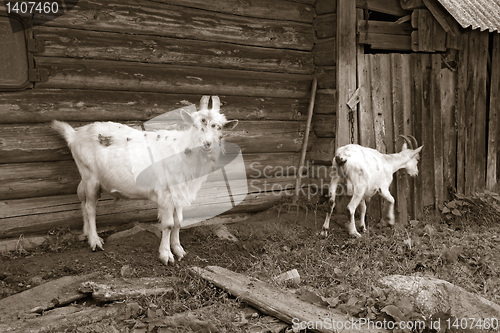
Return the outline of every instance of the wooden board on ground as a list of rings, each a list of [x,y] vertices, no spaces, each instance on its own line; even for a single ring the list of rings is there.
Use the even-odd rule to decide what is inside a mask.
[[[266,314],[273,316],[291,325],[296,324],[297,328],[302,322],[305,326],[309,323],[315,323],[317,329],[311,329],[310,332],[332,332],[332,328],[328,328],[328,323],[339,324],[352,323],[351,318],[334,310],[321,307],[301,300],[295,295],[289,292],[277,289],[269,284],[253,278],[216,266],[209,266],[204,268],[196,267],[190,268],[191,272],[197,275],[219,287],[224,289],[241,300],[254,307]],[[384,330],[374,330],[367,327],[356,327],[359,329],[350,329],[346,328],[341,332],[381,332]],[[324,327],[320,327],[322,323]]]
[[[101,273],[94,273],[78,276],[66,276],[43,284],[14,295],[4,298],[0,302],[0,323],[8,321],[17,320],[19,316],[23,317],[27,313],[39,313],[58,306],[71,303],[79,299],[86,297],[86,295],[81,293],[77,290],[79,284],[90,279],[97,277]]]

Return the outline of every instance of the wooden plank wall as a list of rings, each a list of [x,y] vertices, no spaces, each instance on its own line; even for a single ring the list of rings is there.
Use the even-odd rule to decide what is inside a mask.
[[[424,145],[419,166],[420,175],[412,180],[400,170],[397,174],[391,191],[396,199],[396,209],[400,220],[405,221],[409,218],[421,218],[424,207],[436,207],[450,198],[450,191],[468,194],[488,188],[495,189],[498,182],[497,160],[499,152],[498,137],[498,68],[492,67],[491,82],[489,86],[488,59],[488,32],[469,31],[463,37],[463,44],[459,52],[458,68],[453,68],[446,62],[441,54],[361,54],[362,64],[358,69],[359,82],[362,87],[361,104],[359,117],[361,144],[389,153],[400,151],[402,142],[397,137],[401,134],[410,134],[416,137],[419,143]],[[498,46],[494,46],[492,56],[498,58]],[[492,90],[488,95],[487,86]],[[487,96],[490,100],[488,109]]]
[[[333,157],[333,147],[332,142],[335,137],[335,124],[337,97],[336,84],[336,54],[337,2],[328,0],[317,0],[315,6],[316,15],[314,19],[315,43],[313,50],[315,68],[315,72],[318,79],[318,87],[313,118],[313,128],[312,147],[306,158],[314,165],[319,165],[321,169],[326,165],[330,165]],[[319,175],[312,175],[314,179]]]
[[[198,104],[201,96],[207,94],[221,96],[223,111],[229,119],[240,119],[238,127],[228,135],[228,140],[239,145],[244,153],[251,194],[233,212],[246,212],[266,208],[276,202],[285,191],[279,190],[295,184],[294,175],[287,172],[286,167],[297,165],[305,123],[310,87],[315,68],[313,57],[314,32],[313,25],[314,9],[312,0],[245,1],[227,0],[210,3],[194,0],[142,1],[124,0],[116,1],[82,0],[72,11],[33,29],[41,48],[34,58],[43,79],[32,90],[0,93],[0,238],[19,235],[24,232],[45,232],[51,228],[63,226],[80,227],[81,221],[78,200],[75,194],[79,176],[66,144],[49,126],[49,120],[58,119],[79,125],[94,121],[115,121],[136,124],[190,103]],[[156,220],[155,207],[144,202],[115,202],[107,197],[98,206],[98,225],[139,220]],[[316,121],[315,132],[330,135],[331,130],[322,125],[334,115],[330,108]],[[319,86],[323,89],[332,89],[330,77],[325,74]],[[326,71],[331,71],[331,60],[324,60]],[[270,176],[264,177],[264,168]]]

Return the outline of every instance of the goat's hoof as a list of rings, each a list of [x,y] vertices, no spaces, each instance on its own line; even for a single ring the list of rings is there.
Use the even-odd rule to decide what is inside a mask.
[[[323,229],[320,233],[320,236],[323,238],[327,238],[328,236],[328,231],[327,229]]]
[[[179,261],[187,254],[181,245],[175,245],[177,246],[173,246],[172,249],[173,252]]]
[[[365,233],[367,229],[366,230],[366,226],[362,225],[364,226],[361,226],[359,227],[360,233]]]
[[[168,253],[160,254],[159,258],[162,263],[167,266],[169,265],[169,263],[173,265],[174,263],[175,265],[175,260],[173,255],[170,251],[166,252]]]
[[[349,232],[349,235],[354,238],[360,238],[361,236],[361,234],[356,231],[352,232]]]
[[[99,250],[104,250],[103,247],[104,242],[102,238],[100,237],[96,237],[98,238],[89,238],[89,243],[91,247],[92,251],[96,251],[97,248],[101,249]]]

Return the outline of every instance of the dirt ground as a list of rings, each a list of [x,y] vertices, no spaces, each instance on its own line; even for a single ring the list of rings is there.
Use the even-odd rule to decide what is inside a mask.
[[[173,293],[135,300],[141,307],[134,317],[123,321],[115,319],[83,327],[67,328],[68,332],[189,332],[197,330],[187,326],[165,328],[146,325],[149,310],[153,309],[162,317],[193,310],[196,317],[210,323],[218,332],[271,332],[269,318],[249,308],[227,293],[188,273],[188,267],[216,265],[252,276],[298,293],[306,300],[314,302],[314,294],[326,306],[334,307],[355,317],[380,317],[382,307],[395,300],[382,292],[376,281],[381,277],[392,274],[418,274],[443,279],[483,296],[500,304],[500,220],[498,213],[470,200],[470,204],[460,206],[460,216],[447,216],[428,213],[424,219],[389,229],[368,218],[368,231],[359,239],[350,239],[344,226],[347,217],[340,215],[333,216],[328,239],[323,239],[318,235],[325,217],[325,206],[316,202],[304,204],[299,208],[285,204],[251,216],[245,221],[227,225],[228,230],[239,240],[235,242],[222,240],[215,235],[213,226],[195,227],[181,231],[181,242],[188,254],[182,261],[168,267],[161,264],[158,259],[159,238],[146,230],[120,240],[105,242],[105,251],[92,252],[86,242],[77,240],[78,230],[52,230],[51,241],[34,250],[0,254],[0,299],[62,276],[85,274],[99,270],[107,278],[120,277],[124,266],[128,266],[132,277],[177,277],[179,282],[175,284]],[[291,269],[297,269],[302,279],[298,286],[278,285],[272,278]],[[127,225],[101,234],[104,239],[114,232],[132,227]]]

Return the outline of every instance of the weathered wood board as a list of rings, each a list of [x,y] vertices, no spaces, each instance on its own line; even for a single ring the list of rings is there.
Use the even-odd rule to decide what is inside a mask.
[[[68,304],[87,296],[78,292],[78,285],[83,282],[97,277],[99,273],[94,273],[78,276],[67,276],[43,284],[13,295],[0,300],[0,323],[17,320],[19,315],[22,316],[27,313],[39,313],[53,308],[57,306]]]
[[[131,92],[76,89],[72,90],[56,89],[34,89],[29,91],[0,93],[0,111],[1,123],[6,124],[39,123],[48,122],[54,119],[65,121],[83,122],[106,121],[122,122],[127,121],[146,121],[170,111],[184,107],[191,104],[198,106],[202,94],[172,94],[145,92]],[[290,120],[305,121],[307,114],[307,98],[299,98],[255,97],[219,95],[222,104],[221,111],[228,119],[249,120]]]
[[[303,74],[311,74],[314,70],[311,52],[305,51],[267,48],[210,41],[193,40],[152,36],[135,35],[112,32],[90,31],[44,26],[40,26],[35,29],[36,37],[41,49],[37,54],[38,56],[121,61],[138,62],[187,66],[251,70],[267,72],[279,72]]]
[[[334,310],[321,307],[301,300],[295,295],[289,292],[275,288],[268,284],[257,279],[240,274],[218,266],[209,266],[204,268],[194,267],[190,269],[192,273],[212,283],[218,287],[228,291],[229,293],[266,314],[277,318],[291,325],[297,324],[297,328],[301,324],[311,332],[332,332],[336,331],[349,332],[383,332],[386,330],[377,330],[370,327],[363,326],[353,327],[340,327],[340,325],[347,326],[352,323],[351,318]],[[331,327],[327,325],[339,325]]]
[[[95,0],[80,1],[74,9],[44,24],[48,26],[69,27],[75,29],[123,33],[133,32],[142,35],[150,35],[199,40],[206,40],[247,45],[304,50],[312,50],[313,40],[309,38],[312,30],[311,24],[289,21],[282,21],[233,15],[193,8],[185,7],[180,12],[178,6],[152,2],[145,6],[132,0],[123,0],[119,2],[110,2]],[[48,19],[54,17],[37,15],[38,19]]]

